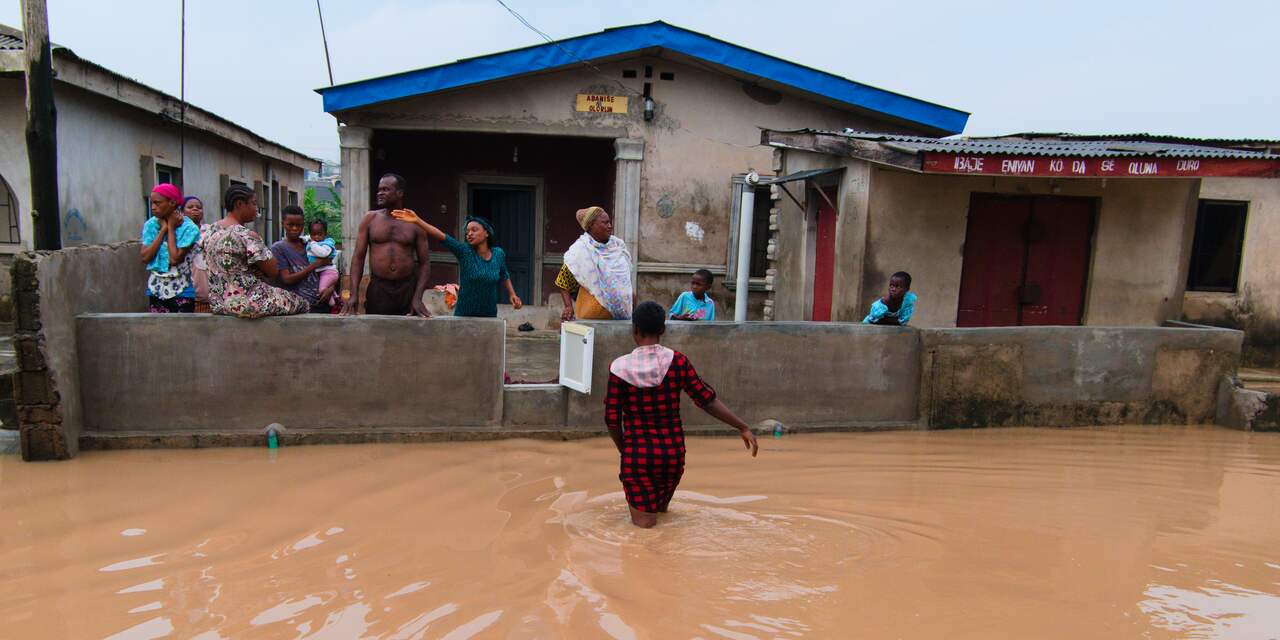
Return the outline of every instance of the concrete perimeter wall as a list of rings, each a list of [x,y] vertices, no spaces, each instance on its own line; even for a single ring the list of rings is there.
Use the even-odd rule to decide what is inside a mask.
[[[916,422],[920,356],[918,332],[912,329],[878,327],[850,324],[787,322],[777,323],[671,323],[662,343],[687,355],[702,378],[716,389],[721,400],[749,423],[773,418],[789,426],[859,425],[864,427],[912,425]],[[568,403],[567,425],[573,426],[603,426],[603,404],[612,360],[635,349],[630,322],[591,322],[596,331],[591,396],[571,392]],[[719,424],[712,418],[686,402],[683,417],[686,425]]]
[[[591,395],[550,388],[527,392],[504,413],[505,326],[499,319],[298,316],[250,321],[205,315],[157,316],[143,313],[145,283],[135,243],[22,254],[13,268],[18,320],[15,339],[20,367],[16,388],[23,456],[30,461],[74,457],[83,436],[94,446],[194,446],[249,443],[272,421],[299,431],[292,442],[392,440],[443,434],[447,439],[542,435],[569,437],[603,433],[603,403],[610,362],[634,348],[629,322],[597,322]],[[1227,329],[1154,327],[1036,327],[965,329],[889,328],[843,323],[672,323],[664,343],[686,354],[723,400],[750,424],[771,418],[798,429],[944,428],[1025,425],[1059,426],[1131,423],[1208,423],[1215,419],[1220,383],[1237,371],[1243,333]],[[685,418],[690,427],[714,426],[714,420],[686,403]]]
[[[15,398],[18,408],[22,455],[25,460],[67,459],[76,455],[84,418],[81,400],[81,382],[75,323],[77,314],[139,312],[146,310],[146,273],[141,264],[138,243],[88,246],[52,252],[20,253],[12,268],[16,316],[15,343],[20,371],[15,379]],[[169,382],[182,379],[176,374]]]
[[[1215,420],[1218,386],[1224,375],[1235,375],[1244,334],[1232,330],[1164,328],[1023,327],[931,330],[922,330],[923,367],[921,413],[930,428],[997,426],[1059,426],[1119,424],[1210,423]]]
[[[146,314],[86,315],[77,319],[85,430],[97,433],[126,431],[230,433],[261,432],[270,422],[303,429],[390,429],[448,427],[495,427],[501,424],[505,326],[499,319],[425,319],[371,316],[352,318],[321,315],[246,320],[201,314],[171,317]],[[207,383],[189,388],[177,383],[184,379],[203,379]]]

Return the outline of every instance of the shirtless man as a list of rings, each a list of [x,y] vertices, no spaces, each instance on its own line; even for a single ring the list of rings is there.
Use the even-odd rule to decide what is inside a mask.
[[[363,275],[366,251],[370,251],[370,281],[366,290],[365,313],[373,315],[415,315],[421,317],[431,317],[422,300],[430,269],[427,235],[414,225],[396,220],[389,212],[403,207],[404,193],[404,178],[395,174],[386,174],[379,180],[375,200],[380,209],[367,212],[360,224],[355,250],[350,267],[349,282],[350,297],[343,308],[343,315],[359,314],[360,283]]]

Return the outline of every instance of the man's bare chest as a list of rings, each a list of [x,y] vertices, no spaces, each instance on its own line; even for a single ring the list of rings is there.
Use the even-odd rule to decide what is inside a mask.
[[[370,225],[370,240],[375,243],[391,243],[411,245],[416,241],[416,230],[412,226],[395,220],[378,217],[373,220]]]

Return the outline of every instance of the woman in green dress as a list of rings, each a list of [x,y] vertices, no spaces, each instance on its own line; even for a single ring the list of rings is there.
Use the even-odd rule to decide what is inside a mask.
[[[470,216],[466,219],[465,243],[449,235],[418,217],[412,210],[398,209],[390,213],[398,220],[414,224],[423,229],[429,237],[441,242],[457,258],[459,267],[459,292],[453,315],[460,317],[497,317],[498,286],[504,286],[515,310],[522,308],[522,302],[514,291],[506,264],[504,249],[490,246],[495,234],[491,224],[483,218]]]

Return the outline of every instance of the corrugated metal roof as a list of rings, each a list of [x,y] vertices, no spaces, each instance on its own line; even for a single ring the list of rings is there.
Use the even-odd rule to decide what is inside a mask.
[[[819,134],[834,135],[883,143],[887,146],[909,153],[930,152],[969,154],[987,154],[1070,157],[1134,157],[1280,159],[1280,155],[1269,154],[1264,152],[1208,146],[1136,140],[1034,140],[1016,137],[994,138],[936,138],[855,131],[848,129],[840,132],[822,131],[810,131]]]
[[[1066,140],[1129,140],[1155,142],[1166,142],[1219,147],[1258,146],[1271,146],[1280,145],[1280,140],[1255,138],[1220,138],[1183,136],[1164,134],[1140,133],[1128,133],[1108,134],[1102,133],[1086,134],[1057,132],[1022,132],[999,136],[989,136],[995,139],[1012,137],[1016,138],[1037,139],[1054,138]]]

